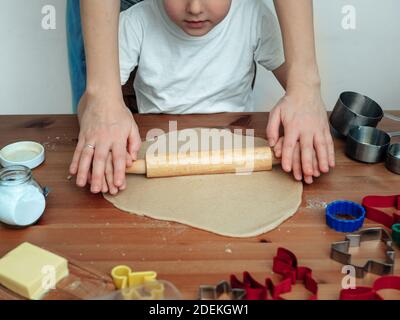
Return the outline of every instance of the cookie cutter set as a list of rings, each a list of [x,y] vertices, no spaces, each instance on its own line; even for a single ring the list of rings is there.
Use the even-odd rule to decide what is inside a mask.
[[[374,300],[383,300],[378,291],[385,289],[400,289],[400,276],[390,276],[394,269],[394,252],[390,235],[382,228],[369,228],[356,233],[347,235],[344,241],[333,243],[331,247],[331,258],[343,264],[355,266],[356,277],[362,278],[368,271],[383,276],[377,279],[372,287],[358,287],[354,289],[343,289],[340,293],[340,300],[359,300],[363,299]],[[281,277],[277,283],[267,276],[264,283],[258,282],[247,270],[243,274],[243,280],[239,280],[233,273],[230,277],[230,282],[222,281],[215,285],[201,285],[198,290],[198,299],[203,301],[212,300],[285,300],[284,294],[291,292],[294,286],[301,284],[309,293],[307,300],[318,300],[318,282],[314,279],[311,268],[304,266],[299,266],[296,255],[287,249],[279,247],[273,261],[272,271]],[[119,265],[112,269],[111,276],[117,290],[105,296],[93,298],[90,300],[182,300],[181,294],[174,285],[167,281],[157,280],[157,273],[153,271],[133,272],[129,266]],[[384,242],[386,246],[386,261],[369,260],[363,265],[352,264],[349,248],[359,246],[363,241],[379,240]]]
[[[380,105],[370,98],[361,94],[354,92],[342,92],[330,116],[330,121],[331,127],[336,135],[342,138],[346,138],[346,144],[345,151],[346,155],[355,160],[366,163],[376,163],[385,161],[387,169],[397,174],[400,174],[400,143],[391,144],[391,138],[400,136],[400,131],[392,132],[386,132],[376,128],[383,117],[400,122],[400,118],[390,114],[384,113]]]
[[[384,226],[392,231],[392,236],[383,228],[371,228],[362,230],[356,233],[346,235],[345,240],[340,242],[333,243],[331,247],[331,258],[343,264],[351,265],[351,256],[348,252],[349,248],[359,246],[361,242],[373,240],[380,240],[386,244],[386,260],[380,262],[372,260],[368,261],[362,266],[353,265],[355,268],[357,277],[363,277],[365,272],[370,272],[381,275],[384,275],[393,273],[394,263],[394,251],[392,245],[393,242],[400,246],[400,214],[398,213],[400,209],[400,195],[384,196],[377,196],[371,195],[363,198],[361,205],[350,201],[335,201],[329,204],[326,208],[326,222],[329,227],[339,232],[353,232],[361,228],[365,218],[367,218]],[[343,220],[336,216],[338,214],[352,216],[353,219]],[[382,210],[384,208],[394,208],[394,212],[390,214]]]
[[[363,199],[362,205],[349,201],[336,201],[328,205],[326,209],[328,225],[338,231],[345,232],[351,232],[346,235],[344,240],[332,243],[330,255],[331,259],[345,265],[350,265],[354,267],[356,278],[362,278],[368,273],[372,273],[382,276],[375,281],[372,287],[357,287],[353,289],[343,289],[340,293],[340,300],[384,300],[378,291],[385,289],[395,289],[400,290],[400,276],[393,276],[395,261],[395,252],[393,248],[393,241],[400,245],[400,214],[389,214],[379,209],[392,207],[396,210],[400,210],[400,195],[392,196],[368,196]],[[284,294],[292,291],[294,285],[301,283],[309,292],[308,300],[318,300],[318,282],[314,279],[311,268],[304,266],[299,266],[296,254],[284,248],[278,248],[277,253],[273,260],[272,271],[282,277],[277,283],[267,276],[264,283],[257,282],[249,272],[243,272],[243,280],[239,280],[235,275],[230,275],[230,282],[222,281],[215,285],[201,285],[198,290],[198,299],[203,300],[285,300]],[[148,300],[181,299],[180,293],[170,282],[157,280],[157,273],[153,271],[141,272],[133,272],[129,266],[118,266],[112,269],[111,273],[115,286],[118,290],[107,296],[95,299],[106,300]],[[363,264],[353,263],[350,248],[358,247],[363,243],[369,241],[380,241],[384,243],[385,259],[369,259]],[[383,228],[379,227],[363,229],[357,232],[352,232],[361,228],[365,218],[378,222],[393,230],[392,236]],[[346,220],[340,220],[335,214],[346,214],[352,216],[356,219]]]
[[[310,293],[309,300],[317,300],[318,284],[312,275],[312,271],[309,267],[298,266],[297,258],[292,252],[284,248],[278,248],[277,253],[273,260],[273,269],[274,273],[281,275],[281,280],[277,283],[273,283],[270,278],[266,278],[264,285],[256,281],[248,272],[244,272],[243,282],[238,279],[235,275],[230,275],[230,282],[226,281],[222,281],[215,285],[201,285],[198,290],[198,299],[203,301],[210,300],[284,300],[283,294],[290,292],[298,282],[302,282],[304,286]],[[181,294],[175,286],[169,282],[157,279],[157,273],[153,271],[137,272],[133,272],[129,266],[121,265],[114,267],[111,271],[111,277],[117,290],[107,295],[90,299],[91,300],[182,300]]]
[[[326,208],[326,222],[329,227],[339,232],[354,232],[347,235],[343,241],[332,243],[330,257],[334,260],[345,265],[350,265],[354,267],[356,278],[362,278],[369,272],[383,276],[393,274],[395,262],[395,252],[393,248],[393,243],[400,245],[400,195],[384,196],[380,196],[371,195],[363,198],[361,205],[357,203],[349,201],[335,201],[329,204]],[[378,240],[384,243],[385,249],[385,258],[380,260],[370,259],[361,265],[352,263],[352,256],[348,250],[353,247],[359,247],[361,243],[373,240]],[[351,293],[345,290],[341,292],[341,299],[349,300],[352,299],[360,299],[364,296],[371,300],[382,300],[380,295],[375,292],[379,289],[390,288],[400,289],[400,277],[388,277],[383,280],[379,280],[377,286],[372,288],[361,288]],[[387,228],[392,230],[392,234],[382,227],[367,228],[354,233],[357,230],[361,228],[365,218],[367,218],[382,225]],[[353,218],[348,220],[343,220],[336,215],[347,215]],[[394,208],[393,213],[388,213],[381,209],[389,209]]]

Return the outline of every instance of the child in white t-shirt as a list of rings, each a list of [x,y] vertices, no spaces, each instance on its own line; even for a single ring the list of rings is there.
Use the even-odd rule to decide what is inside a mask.
[[[257,63],[273,72],[281,83],[285,83],[286,72],[278,71],[283,69],[284,57],[281,35],[276,18],[261,0],[146,0],[121,13],[119,36],[121,83],[125,84],[133,70],[138,67],[134,85],[139,113],[162,113],[181,114],[254,111],[254,105],[252,87]]]

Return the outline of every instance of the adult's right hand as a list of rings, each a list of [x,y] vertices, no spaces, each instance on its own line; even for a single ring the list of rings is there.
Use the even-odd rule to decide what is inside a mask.
[[[77,175],[76,184],[81,187],[87,186],[89,176],[91,181],[91,192],[98,193],[103,191],[110,190],[110,186],[105,185],[106,167],[108,157],[111,151],[113,170],[113,183],[115,188],[119,189],[123,189],[125,185],[125,172],[126,166],[130,166],[132,161],[137,159],[137,153],[140,149],[141,141],[138,128],[131,112],[126,106],[122,98],[114,99],[98,97],[85,93],[80,102],[78,110],[80,126],[79,140],[70,166],[70,174]],[[130,156],[126,156],[128,151]],[[111,180],[107,178],[107,183]]]

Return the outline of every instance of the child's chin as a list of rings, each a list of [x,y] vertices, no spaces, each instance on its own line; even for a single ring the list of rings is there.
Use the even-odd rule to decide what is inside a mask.
[[[201,29],[190,29],[186,28],[182,30],[190,36],[197,37],[205,36],[206,34],[210,32],[211,31],[207,28]]]

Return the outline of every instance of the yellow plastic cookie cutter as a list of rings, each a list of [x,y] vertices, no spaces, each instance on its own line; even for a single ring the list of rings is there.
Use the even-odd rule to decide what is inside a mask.
[[[142,285],[149,282],[156,281],[157,279],[157,273],[153,271],[139,272],[133,272],[129,266],[121,265],[122,266],[117,266],[112,269],[111,274],[115,285],[117,289],[123,289],[128,288],[133,286]]]
[[[130,300],[136,299],[139,300],[158,300],[163,299],[164,293],[164,285],[157,281],[157,273],[153,271],[137,272],[133,272],[129,266],[121,265],[122,266],[117,266],[112,269],[111,274],[114,284],[117,289],[122,289],[122,293],[125,299]]]

